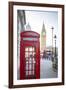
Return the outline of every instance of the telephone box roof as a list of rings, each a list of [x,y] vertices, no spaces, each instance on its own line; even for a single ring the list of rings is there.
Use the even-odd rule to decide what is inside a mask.
[[[21,37],[38,37],[39,39],[40,35],[40,34],[34,31],[23,31],[25,32],[21,32]]]

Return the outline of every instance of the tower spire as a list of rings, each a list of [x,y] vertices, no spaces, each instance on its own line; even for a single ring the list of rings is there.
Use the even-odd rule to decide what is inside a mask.
[[[28,24],[26,26],[26,30],[30,31],[31,29],[31,27],[28,21]]]
[[[45,32],[46,33],[44,21],[43,20],[42,32]]]

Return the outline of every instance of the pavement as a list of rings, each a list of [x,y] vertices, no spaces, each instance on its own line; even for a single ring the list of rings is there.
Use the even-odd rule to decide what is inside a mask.
[[[47,59],[41,59],[40,62],[40,78],[57,78],[57,72],[53,71],[52,65],[52,61]]]

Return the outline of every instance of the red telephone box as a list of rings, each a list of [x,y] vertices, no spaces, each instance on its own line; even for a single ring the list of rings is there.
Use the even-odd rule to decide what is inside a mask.
[[[33,31],[25,31],[20,34],[21,39],[20,44],[20,79],[39,79],[40,77],[40,44],[39,40],[40,36],[39,34]]]

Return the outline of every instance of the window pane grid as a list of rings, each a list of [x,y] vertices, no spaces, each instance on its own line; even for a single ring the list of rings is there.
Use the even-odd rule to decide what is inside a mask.
[[[26,77],[27,75],[29,79],[30,75],[35,75],[35,62],[36,64],[35,57],[35,48],[33,47],[26,47],[25,52],[26,65],[25,71],[26,73]]]
[[[29,47],[28,49],[28,71],[29,69]],[[28,79],[29,77],[29,70],[28,72]]]
[[[24,71],[32,71],[36,69],[29,69],[31,70],[27,69]]]

